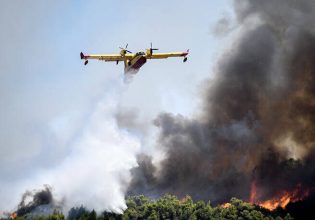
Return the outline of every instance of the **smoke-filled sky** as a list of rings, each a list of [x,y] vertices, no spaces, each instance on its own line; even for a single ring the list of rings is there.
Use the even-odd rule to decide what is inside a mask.
[[[136,155],[140,152],[150,152],[154,150],[151,138],[154,134],[153,121],[161,111],[190,117],[200,102],[198,94],[205,78],[211,77],[215,62],[233,36],[230,32],[233,27],[234,16],[232,2],[228,1],[185,1],[181,0],[149,2],[144,0],[134,1],[17,1],[1,1],[0,14],[0,106],[0,211],[15,209],[23,191],[41,188],[43,184],[50,184],[55,192],[70,205],[83,204],[99,210],[103,208],[118,211],[124,208],[123,198],[126,184],[129,180],[129,169],[136,166]],[[110,63],[92,62],[84,67],[78,53],[118,53],[118,47],[128,43],[131,51],[144,50],[151,42],[162,51],[184,51],[190,48],[191,54],[188,62],[184,64],[178,59],[151,61],[146,64],[130,84],[122,85],[123,66]]]
[[[234,196],[249,201],[254,188],[256,192],[254,201],[266,200],[285,192],[297,190],[304,195],[314,190],[315,164],[314,65],[315,38],[314,13],[315,4],[310,0],[273,0],[195,1],[168,1],[150,2],[142,0],[133,2],[121,1],[81,1],[71,2],[13,1],[2,3],[0,10],[1,45],[0,62],[0,196],[0,212],[16,210],[23,193],[30,190],[26,195],[37,194],[46,184],[50,185],[55,203],[67,209],[81,204],[91,209],[121,212],[126,208],[124,197],[131,194],[145,194],[155,198],[167,193],[175,194],[180,197],[189,194],[195,199],[211,200],[215,203],[225,202]],[[123,66],[95,61],[84,67],[78,53],[119,53],[118,47],[130,43],[128,48],[133,52],[147,48],[151,42],[162,51],[183,51],[190,49],[189,62],[183,64],[182,59],[150,60],[129,83],[123,83]]]
[[[182,197],[188,194],[197,199],[210,200],[215,203],[226,202],[233,196],[249,201],[252,196],[256,202],[275,198],[284,192],[298,190],[302,194],[313,193],[315,184],[315,144],[315,92],[314,79],[315,69],[314,62],[315,56],[314,1],[304,0],[299,1],[291,0],[267,1],[251,0],[236,0],[234,6],[237,22],[240,28],[239,34],[225,50],[216,65],[214,78],[205,82],[201,95],[202,102],[197,114],[192,117],[167,113],[161,113],[154,122],[160,129],[157,143],[164,153],[164,158],[158,163],[154,163],[154,155],[142,155],[138,157],[139,167],[132,169],[133,180],[129,190],[133,194],[142,193],[154,197],[169,193]],[[225,21],[221,19],[218,24],[225,26]],[[255,196],[250,195],[255,187]]]

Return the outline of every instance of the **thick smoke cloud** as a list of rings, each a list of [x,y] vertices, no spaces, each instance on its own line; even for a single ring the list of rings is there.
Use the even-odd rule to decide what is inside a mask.
[[[249,201],[252,182],[256,182],[258,191],[257,199],[267,199],[283,190],[290,191],[297,187],[310,189],[314,187],[315,172],[314,168],[315,158],[315,86],[314,82],[315,72],[315,36],[314,32],[315,6],[314,1],[289,1],[285,0],[271,1],[239,1],[235,0],[235,10],[242,35],[222,57],[218,63],[215,79],[209,81],[203,93],[203,106],[198,117],[188,118],[178,115],[160,114],[155,121],[160,130],[158,145],[165,153],[165,158],[158,164],[153,164],[151,156],[142,155],[138,157],[139,168],[133,169],[133,180],[129,190],[130,194],[142,193],[154,197],[168,192],[181,197],[190,194],[196,199],[210,200],[216,203],[227,201],[234,196]]]
[[[48,186],[45,186],[45,189],[35,192],[28,191],[26,192],[22,195],[22,199],[18,206],[18,208],[16,212],[17,216],[22,216],[33,211],[38,207],[42,205],[49,205],[49,204],[53,205],[54,202],[53,197],[51,190],[52,189]],[[57,204],[55,204],[56,206],[57,208]]]

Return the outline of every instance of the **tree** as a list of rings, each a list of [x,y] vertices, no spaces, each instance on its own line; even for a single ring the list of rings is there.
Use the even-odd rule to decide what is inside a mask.
[[[190,196],[186,196],[180,200],[176,197],[171,195],[166,195],[156,200],[150,199],[142,195],[138,196],[128,197],[126,202],[128,208],[121,214],[112,213],[105,211],[99,216],[97,214],[94,210],[89,211],[82,206],[70,209],[67,220],[142,220],[146,219],[153,220],[165,219],[184,220],[250,220],[292,220],[291,216],[283,211],[284,210],[272,212],[255,205],[248,203],[236,198],[231,198],[229,206],[223,206],[219,205],[213,208],[208,201],[207,205],[204,201],[194,202]],[[39,216],[31,219],[40,220],[64,220],[65,218],[62,213],[55,212],[51,215],[46,217]],[[30,219],[31,213],[22,216],[18,216],[16,220]]]

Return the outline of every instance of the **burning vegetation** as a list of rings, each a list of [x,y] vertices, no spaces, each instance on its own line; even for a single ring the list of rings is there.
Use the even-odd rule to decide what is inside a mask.
[[[259,193],[257,192],[257,188],[255,182],[255,180],[252,184],[251,192],[250,197],[250,201],[252,204],[256,204],[262,207],[271,211],[272,211],[280,207],[284,210],[289,203],[294,203],[300,201],[302,201],[309,196],[311,190],[307,189],[303,189],[303,188],[299,183],[293,191],[285,191],[279,192],[275,195],[269,199],[267,200],[262,201],[258,199],[259,197]]]
[[[18,209],[11,213],[4,213],[5,218],[2,219],[31,219],[38,218],[39,216],[46,217],[55,214],[59,214],[61,211],[61,205],[63,204],[58,204],[53,198],[52,190],[50,186],[46,185],[45,184],[44,189],[36,191],[28,191],[23,194],[20,202],[17,208]],[[1,215],[0,214],[0,220],[1,218],[2,220]]]
[[[93,210],[88,210],[82,206],[73,208],[68,212],[67,219],[70,220],[111,220],[116,219],[120,220],[125,219],[183,219],[229,219],[234,219],[238,218],[247,219],[258,219],[281,220],[292,220],[292,218],[289,214],[283,213],[276,213],[261,209],[260,207],[240,200],[235,198],[232,198],[229,203],[223,206],[213,206],[208,202],[200,201],[194,202],[190,196],[186,196],[180,200],[176,196],[166,195],[156,200],[153,200],[144,196],[139,196],[129,197],[126,199],[127,207],[123,214],[117,214],[110,212],[97,213]],[[47,215],[39,214],[36,216],[29,213],[17,217],[19,220],[24,219],[36,219],[49,220],[53,219],[58,220],[64,220],[65,216],[61,213],[56,211]]]

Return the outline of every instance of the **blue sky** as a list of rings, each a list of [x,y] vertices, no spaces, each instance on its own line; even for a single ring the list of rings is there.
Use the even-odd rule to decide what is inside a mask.
[[[130,84],[126,86],[117,103],[120,113],[131,111],[136,112],[137,123],[147,128],[161,111],[188,116],[197,112],[200,87],[205,79],[212,78],[214,66],[230,37],[216,37],[211,33],[218,20],[224,17],[233,17],[233,9],[231,0],[215,1],[200,0],[196,1],[180,0],[168,1],[164,0],[158,1],[137,0],[133,1],[26,1],[18,0],[16,1],[2,1],[0,9],[0,26],[1,30],[0,41],[1,48],[0,59],[0,147],[1,151],[0,164],[0,188],[6,186],[11,181],[16,183],[37,173],[39,168],[51,167],[62,161],[69,151],[67,147],[81,131],[98,101],[105,95],[115,92],[117,80],[122,80],[123,64],[92,61],[85,67],[79,57],[79,53],[119,53],[118,47],[128,43],[131,51],[135,52],[149,47],[151,41],[161,52],[190,50],[190,55],[186,64],[181,59],[151,60],[146,63]]]

